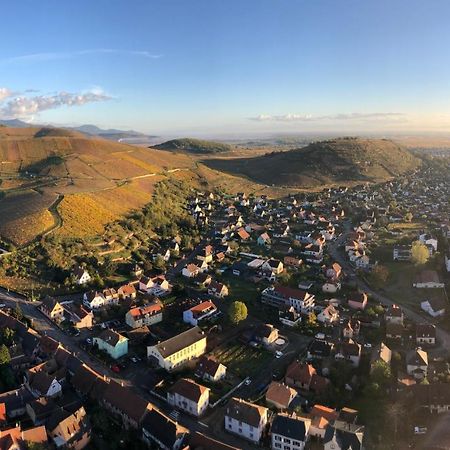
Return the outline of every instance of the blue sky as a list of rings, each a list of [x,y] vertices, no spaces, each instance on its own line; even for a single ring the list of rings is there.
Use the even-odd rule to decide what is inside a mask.
[[[450,131],[450,29],[448,22],[450,7],[448,0],[144,0],[98,0],[92,1],[22,0],[2,5],[2,23],[0,33],[0,118],[18,117],[40,123],[74,124],[91,123],[106,127],[128,127],[151,133],[180,133],[189,134],[267,132],[352,131]]]

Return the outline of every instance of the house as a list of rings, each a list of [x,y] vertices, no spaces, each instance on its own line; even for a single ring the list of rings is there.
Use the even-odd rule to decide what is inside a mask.
[[[382,342],[374,348],[371,355],[371,370],[374,368],[377,362],[381,361],[389,366],[390,366],[392,357],[392,352],[388,346]]]
[[[192,263],[187,265],[182,269],[182,275],[188,278],[193,278],[197,276],[201,271],[199,267],[195,264]]]
[[[167,394],[167,400],[169,404],[194,416],[199,417],[205,412],[209,404],[209,395],[210,389],[195,382],[189,379],[179,379],[170,389]]]
[[[5,406],[1,407],[5,409],[6,415],[7,420],[11,421],[18,417],[23,416],[26,412],[26,405],[34,400],[35,398],[28,388],[23,385],[16,389],[6,392],[0,394],[0,404]]]
[[[322,292],[327,293],[335,293],[341,289],[341,283],[337,282],[326,281],[322,286]]]
[[[78,267],[74,269],[73,273],[75,280],[76,284],[81,285],[87,284],[91,281],[91,277],[87,270],[81,267]]]
[[[265,261],[261,267],[261,271],[264,273],[268,273],[275,276],[280,274],[282,273],[284,269],[284,265],[283,264],[280,260],[271,258],[269,260]]]
[[[268,418],[268,409],[264,407],[236,398],[232,398],[228,403],[225,413],[225,430],[240,436],[255,443],[259,442],[265,429]]]
[[[196,368],[195,375],[198,377],[210,382],[217,382],[225,378],[227,369],[226,366],[210,358],[202,357],[199,361]]]
[[[297,417],[295,414],[291,415],[280,413],[275,416],[275,418],[272,423],[271,430],[271,449],[276,450],[303,450],[309,437],[309,432],[311,421],[309,418]]]
[[[431,346],[436,344],[436,326],[431,324],[416,324],[416,342],[419,346],[424,345],[431,345]]]
[[[169,371],[171,371],[181,366],[185,363],[204,354],[206,350],[207,339],[205,333],[198,327],[194,327],[171,338],[156,345],[147,347],[147,354],[148,358],[155,358],[159,366]]]
[[[259,236],[257,240],[257,244],[261,246],[270,246],[271,242],[271,239],[267,232],[264,232]]]
[[[35,398],[44,397],[56,397],[61,395],[62,391],[62,378],[64,378],[64,374],[52,373],[44,362],[32,368],[27,370],[24,377],[24,383]]]
[[[297,391],[294,389],[282,383],[279,383],[275,381],[272,381],[269,386],[265,398],[267,404],[281,410],[284,410],[288,408],[296,396],[297,398]]]
[[[347,342],[343,342],[338,344],[337,350],[335,356],[336,361],[340,359],[350,362],[354,367],[358,367],[360,362],[361,354],[361,345],[353,340],[354,339],[349,339]]]
[[[313,309],[315,304],[315,299],[314,295],[308,293],[308,292],[297,289],[278,285],[274,285],[263,290],[261,298],[262,302],[279,308],[281,306],[291,306],[295,308],[297,312],[301,312],[304,314],[310,313]]]
[[[120,299],[135,299],[137,294],[135,286],[130,283],[120,286],[117,291],[118,294]]]
[[[396,245],[398,246],[394,246],[393,253],[393,260],[396,261],[410,261],[412,255],[411,246],[404,246]]]
[[[91,427],[85,410],[83,406],[82,406],[73,412],[67,411],[62,408],[57,409],[49,418],[46,425],[49,437],[53,442],[57,448],[68,448],[78,450],[85,448],[89,444],[91,437]]]
[[[83,304],[89,308],[89,309],[93,310],[101,308],[107,305],[106,299],[103,293],[102,292],[94,291],[89,291],[89,292],[83,294]]]
[[[438,247],[438,243],[437,239],[428,234],[424,233],[419,236],[419,240],[420,242],[428,247],[428,246],[432,247],[433,251],[436,252]]]
[[[331,408],[317,404],[310,410],[309,416],[311,420],[311,425],[309,431],[309,435],[318,438],[323,439],[325,434],[326,429],[330,423],[333,423],[338,417],[337,411]]]
[[[442,288],[446,285],[440,280],[438,273],[434,270],[424,270],[419,273],[416,278],[414,284],[413,282],[413,287],[420,288]]]
[[[406,357],[407,371],[408,375],[412,376],[417,380],[421,380],[427,376],[428,368],[428,353],[420,348],[418,348],[409,352]]]
[[[92,312],[84,307],[83,305],[79,305],[74,303],[67,303],[63,305],[65,312],[65,316],[68,321],[72,324],[72,326],[78,329],[92,328],[93,324],[94,316]]]
[[[354,260],[356,268],[365,269],[369,268],[370,264],[370,258],[366,255],[362,255],[358,257]]]
[[[330,304],[325,308],[318,314],[317,319],[320,322],[324,324],[332,324],[338,321],[339,319],[339,313],[337,309],[332,305]]]
[[[243,228],[240,228],[236,233],[237,235],[241,241],[245,241],[249,239],[250,238],[250,234]]]
[[[207,300],[184,311],[183,314],[183,321],[193,326],[197,326],[200,322],[217,313],[217,308],[213,302],[209,300]]]
[[[397,340],[402,338],[404,331],[405,328],[403,324],[395,323],[388,322],[387,324],[386,322],[386,337],[390,339],[394,339]]]
[[[421,309],[428,313],[432,317],[436,318],[444,315],[446,311],[447,303],[442,297],[434,297],[430,299],[421,302]]]
[[[326,270],[326,277],[332,280],[336,280],[341,277],[342,272],[342,268],[339,263],[335,262]]]
[[[172,290],[172,287],[165,277],[164,275],[160,275],[153,277],[149,278],[144,276],[139,281],[139,290],[150,295],[153,295],[157,297],[163,297],[170,294]]]
[[[390,306],[386,312],[385,317],[386,324],[387,323],[395,323],[403,325],[404,316],[403,311],[400,306],[393,304],[395,305]]]
[[[285,381],[286,385],[296,388],[318,392],[322,391],[327,386],[329,382],[327,379],[318,375],[316,369],[312,365],[305,362],[293,361],[288,367],[285,376]]]
[[[368,301],[368,297],[366,293],[364,292],[355,292],[351,294],[350,294],[348,298],[348,303],[349,307],[353,309],[364,310],[367,305]]]
[[[24,430],[20,424],[16,424],[15,428],[8,428],[0,431],[0,450],[25,450],[28,448],[28,444],[34,444],[39,445],[45,448],[48,446],[48,439],[45,426],[40,426],[31,428]]]
[[[211,245],[207,245],[196,255],[197,260],[204,262],[208,264],[212,262],[213,260],[213,248]]]
[[[293,327],[298,326],[301,322],[301,315],[296,311],[294,307],[290,306],[292,307],[282,308],[279,311],[279,321],[284,325],[289,327]]]
[[[131,308],[125,315],[125,321],[127,325],[134,329],[152,325],[161,322],[163,318],[162,307],[161,303],[158,301],[157,301],[145,306]]]
[[[354,318],[350,318],[347,322],[342,330],[343,337],[346,338],[352,339],[357,336],[359,335],[361,324],[359,320]]]
[[[300,258],[293,256],[284,256],[283,261],[284,265],[289,267],[298,268],[303,264],[303,260]]]
[[[279,335],[278,333],[278,329],[271,324],[261,324],[257,326],[254,332],[254,340],[261,343],[266,346],[270,346],[272,344],[277,340]]]
[[[183,442],[188,433],[188,430],[166,416],[161,412],[155,409],[151,409],[146,415],[142,423],[142,435],[144,442],[157,448],[164,450],[178,450],[182,448]]]
[[[188,447],[186,447],[186,450],[205,450],[209,449],[214,450],[241,450],[240,448],[229,445],[225,443],[212,438],[201,433],[197,431],[189,434],[187,441]]]
[[[94,337],[93,341],[95,345],[97,345],[99,350],[106,352],[110,357],[114,359],[118,359],[128,353],[128,338],[110,329],[104,329],[98,337]]]
[[[62,322],[64,319],[64,308],[54,297],[46,296],[42,301],[38,309],[51,320],[57,322]]]
[[[324,340],[314,339],[308,348],[307,353],[307,359],[310,360],[315,360],[313,359],[321,360],[330,356],[333,348],[333,344]]]
[[[445,413],[450,412],[450,386],[448,383],[436,382],[438,383],[422,384],[416,384],[409,387],[411,393],[415,403],[423,408],[427,408],[432,413]]]
[[[121,419],[122,424],[125,429],[133,428],[138,429],[149,410],[150,404],[142,397],[136,394],[130,389],[112,380],[105,382],[102,377],[99,385],[94,385],[94,397],[98,396],[105,409]]]
[[[195,278],[195,280],[194,280],[197,285],[203,288],[205,288],[211,283],[212,279],[211,275],[207,273],[199,273]]]
[[[359,425],[351,424],[341,421],[336,421],[331,425],[329,425],[326,429],[323,440],[324,450],[363,450],[364,427]]]
[[[208,288],[208,294],[217,298],[223,298],[227,296],[228,296],[228,287],[224,284],[213,280],[209,285]]]

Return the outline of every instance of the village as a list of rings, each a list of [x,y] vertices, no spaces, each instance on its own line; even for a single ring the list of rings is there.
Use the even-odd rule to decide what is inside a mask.
[[[1,292],[0,331],[1,356],[0,439],[31,444],[28,448],[87,448],[95,442],[98,448],[139,448],[132,439],[142,442],[142,448],[181,449],[327,449],[400,448],[430,444],[442,413],[450,411],[450,331],[448,290],[450,275],[450,181],[428,168],[383,184],[328,188],[316,193],[296,193],[277,200],[264,195],[192,191],[185,207],[202,234],[192,251],[185,251],[180,235],[160,239],[149,271],[137,262],[131,264],[128,282],[96,288],[87,267],[75,266],[72,275],[78,288],[75,294],[46,297],[34,301],[8,291]]]

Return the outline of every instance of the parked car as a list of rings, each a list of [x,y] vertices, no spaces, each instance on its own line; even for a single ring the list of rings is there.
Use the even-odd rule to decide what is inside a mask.
[[[121,369],[120,369],[119,365],[113,365],[112,367],[111,365],[111,370],[116,373],[120,373]]]

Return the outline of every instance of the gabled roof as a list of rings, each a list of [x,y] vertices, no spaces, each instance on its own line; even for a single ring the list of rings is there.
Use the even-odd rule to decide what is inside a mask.
[[[177,394],[190,400],[196,403],[198,403],[202,395],[210,389],[197,383],[192,380],[188,379],[180,379],[170,388],[169,392],[173,394]]]
[[[182,427],[159,411],[155,409],[151,409],[146,415],[143,420],[142,425],[143,431],[148,433],[168,448],[173,448],[182,433],[187,433],[186,429]]]
[[[277,414],[272,424],[271,431],[272,434],[277,434],[285,437],[291,439],[303,442],[306,441],[311,422],[311,420],[307,418],[296,417],[295,415],[290,416],[286,414]]]
[[[266,401],[269,402],[275,403],[280,405],[284,408],[288,408],[293,399],[297,396],[297,391],[282,383],[277,382],[273,381],[270,384],[266,393]]]
[[[232,398],[228,403],[225,414],[227,416],[239,421],[243,422],[252,426],[258,428],[261,421],[261,418],[267,414],[267,408],[254,404],[245,401],[241,399],[236,398]]]
[[[107,343],[113,347],[115,347],[118,343],[128,339],[115,331],[110,329],[104,329],[98,337],[99,340],[100,338],[103,342]]]
[[[310,384],[312,377],[316,372],[315,368],[310,364],[303,362],[297,361],[293,361],[289,366],[286,372],[286,378],[294,379],[294,382],[298,382],[304,384]]]
[[[203,339],[207,339],[205,333],[198,327],[194,327],[169,339],[160,343],[155,346],[163,358],[166,358],[171,355]]]

